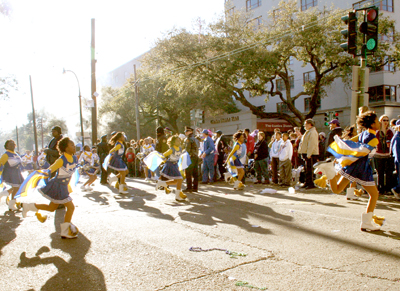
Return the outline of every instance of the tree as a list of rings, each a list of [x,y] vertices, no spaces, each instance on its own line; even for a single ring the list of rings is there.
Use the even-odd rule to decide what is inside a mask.
[[[201,88],[201,94],[207,94],[211,101],[233,98],[261,118],[281,118],[297,126],[301,125],[306,118],[311,118],[315,115],[321,98],[326,97],[326,90],[338,77],[346,82],[350,76],[351,66],[357,61],[342,50],[339,45],[343,41],[340,31],[343,25],[340,17],[347,12],[340,10],[331,10],[322,13],[314,8],[300,13],[297,1],[281,1],[263,29],[255,29],[250,20],[252,16],[247,13],[236,13],[209,25],[206,33],[200,37],[184,30],[174,30],[158,41],[145,59],[146,66],[170,78],[169,86],[174,87],[179,91],[189,88]],[[315,76],[306,83],[301,91],[293,94],[291,88],[291,77],[293,73],[289,65],[290,59],[297,59],[304,66],[310,65]],[[291,114],[279,112],[264,112],[263,108],[252,104],[247,96],[248,92],[253,96],[265,96],[265,103],[277,95],[281,102],[287,106]],[[297,108],[295,102],[302,96],[310,96],[310,109],[304,114]],[[394,24],[387,21],[382,21],[381,30],[385,32],[384,28]],[[388,53],[387,48],[381,46],[382,53]],[[276,86],[278,79],[284,86]]]

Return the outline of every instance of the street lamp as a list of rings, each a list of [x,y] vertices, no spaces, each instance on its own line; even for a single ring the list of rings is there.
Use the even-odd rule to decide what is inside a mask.
[[[84,143],[84,134],[83,127],[82,110],[81,93],[79,81],[77,76],[73,71],[69,70],[65,70],[65,68],[63,68],[63,74],[67,73],[65,72],[69,72],[73,73],[76,79],[78,84],[79,96],[78,95],[79,99],[80,119],[81,133],[82,139],[82,149],[83,151]]]
[[[156,103],[157,117],[156,122],[157,120],[156,126],[159,127],[159,122],[160,124],[159,117],[159,108],[158,95],[161,88],[162,90],[162,86],[160,86],[157,91],[156,98]]]

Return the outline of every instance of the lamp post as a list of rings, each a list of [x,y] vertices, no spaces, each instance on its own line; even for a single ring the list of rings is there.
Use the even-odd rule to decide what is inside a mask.
[[[63,69],[63,74],[67,73],[65,72],[69,72],[73,73],[76,79],[78,84],[79,96],[78,95],[79,99],[80,119],[81,135],[82,137],[82,149],[83,151],[84,143],[84,134],[83,127],[82,110],[81,93],[79,81],[77,76],[73,71],[69,70],[67,70]]]
[[[162,90],[162,86],[160,86],[157,91],[156,98],[156,106],[157,116],[156,123],[156,127],[159,127],[159,122],[160,124],[159,117],[159,106],[158,95],[161,88]]]

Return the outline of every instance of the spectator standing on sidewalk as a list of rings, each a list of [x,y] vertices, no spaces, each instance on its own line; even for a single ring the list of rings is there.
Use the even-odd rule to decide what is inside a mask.
[[[185,132],[186,138],[184,142],[184,147],[190,156],[191,162],[190,166],[185,170],[186,176],[187,189],[182,192],[198,192],[198,180],[199,176],[198,165],[199,160],[198,156],[199,144],[198,140],[194,137],[193,133],[193,129],[189,127],[185,127]]]
[[[318,133],[315,127],[315,123],[313,119],[306,119],[304,123],[304,128],[305,126],[306,131],[302,137],[298,152],[302,157],[305,162],[305,182],[302,188],[311,189],[315,188],[313,181],[313,166],[316,162],[319,154],[318,141]]]
[[[279,157],[279,153],[281,142],[282,142],[281,137],[281,132],[276,130],[275,134],[271,140],[270,144],[268,145],[271,149],[270,155],[271,157],[271,165],[272,179],[272,183],[277,184],[278,184],[278,177]]]
[[[258,140],[256,144],[255,143],[254,153],[255,165],[255,169],[257,180],[258,181],[254,183],[256,184],[261,184],[263,176],[264,178],[264,184],[270,184],[269,177],[268,165],[269,159],[269,151],[267,143],[265,139],[265,133],[260,131],[259,133],[258,131]]]
[[[332,154],[328,152],[327,151],[328,146],[334,141],[334,136],[337,135],[340,137],[341,137],[343,133],[343,129],[340,127],[340,123],[339,120],[335,119],[334,119],[329,122],[330,131],[325,142],[324,155],[325,158],[328,158],[332,156]]]
[[[291,160],[293,152],[293,148],[291,143],[289,139],[289,135],[287,133],[283,133],[282,136],[282,142],[280,147],[279,156],[279,170],[281,182],[280,185],[283,186],[289,186],[291,185],[292,173],[292,167]]]
[[[380,194],[384,194],[391,191],[391,190],[394,185],[393,181],[394,161],[393,157],[390,154],[390,142],[394,135],[394,133],[389,125],[389,117],[386,115],[381,115],[379,119],[381,125],[380,128],[377,132],[376,136],[379,142],[377,146],[376,152],[374,156],[375,167],[377,171],[378,177],[378,181],[377,186]]]
[[[391,152],[394,158],[395,167],[396,169],[396,173],[397,179],[394,179],[394,182],[396,182],[396,186],[395,187],[391,189],[391,191],[394,195],[396,199],[400,199],[400,120],[397,120],[396,124],[395,125],[395,130],[396,132],[394,136],[391,141]]]

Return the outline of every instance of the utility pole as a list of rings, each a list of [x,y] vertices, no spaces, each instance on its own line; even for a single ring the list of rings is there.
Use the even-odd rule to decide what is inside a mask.
[[[17,145],[18,153],[20,151],[19,144],[19,139],[18,130],[18,126],[16,126],[16,135]]]
[[[35,155],[38,156],[38,147],[37,134],[36,121],[34,105],[33,93],[32,86],[31,76],[29,76],[30,81],[31,99],[32,106],[33,120],[34,137],[35,143]]]
[[[97,138],[97,104],[96,83],[96,76],[95,72],[96,68],[95,67],[96,63],[95,54],[95,18],[91,19],[91,96],[94,102],[94,106],[92,108],[92,145],[96,144]]]
[[[137,78],[136,69],[136,65],[134,65],[134,83],[135,89],[134,87],[135,93],[135,109],[136,121],[137,139],[138,141],[140,138],[140,128],[139,111],[138,90],[138,86],[137,82],[138,82]]]

